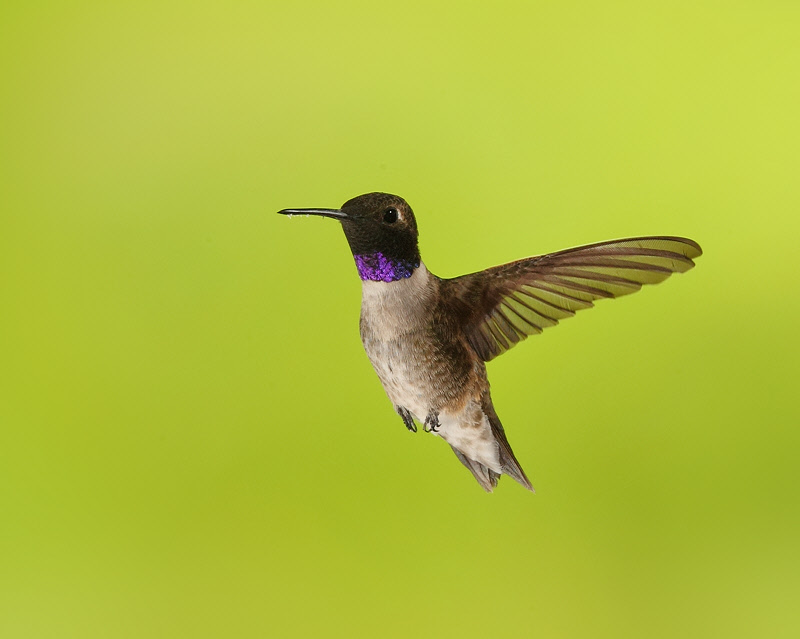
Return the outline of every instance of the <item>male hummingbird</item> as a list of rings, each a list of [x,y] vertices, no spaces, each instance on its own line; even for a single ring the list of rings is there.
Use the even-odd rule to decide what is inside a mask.
[[[339,220],[353,255],[362,284],[360,331],[363,346],[388,396],[409,431],[416,432],[415,418],[428,431],[443,438],[484,489],[490,493],[503,473],[533,492],[531,483],[515,457],[492,403],[485,364],[528,336],[537,333],[582,309],[592,307],[594,300],[621,296],[639,290],[642,285],[661,282],[674,272],[688,271],[702,252],[697,242],[681,237],[654,236],[607,241],[516,261],[452,279],[442,279],[429,272],[419,255],[417,222],[410,206],[400,196],[375,192],[352,198],[339,209],[283,209],[280,215],[310,214]]]

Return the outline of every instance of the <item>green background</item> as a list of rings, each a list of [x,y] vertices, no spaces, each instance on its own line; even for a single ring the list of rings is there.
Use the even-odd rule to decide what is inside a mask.
[[[534,636],[541,637],[797,637],[800,627],[797,233],[800,198],[800,4],[772,0],[757,2],[294,2],[4,3],[0,13],[0,635],[4,637]],[[706,251],[695,270],[621,300],[603,303],[490,363],[495,404],[536,496],[505,478],[493,495],[486,495],[440,439],[407,433],[372,372],[358,338],[360,287],[342,232],[331,220],[278,217],[283,207],[335,206],[372,189],[398,193],[410,201],[421,225],[421,251],[431,271],[447,277],[567,246],[638,234],[678,234],[695,238]]]

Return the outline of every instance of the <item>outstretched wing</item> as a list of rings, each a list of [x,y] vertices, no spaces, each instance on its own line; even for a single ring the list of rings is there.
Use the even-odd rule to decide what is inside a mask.
[[[442,282],[448,302],[459,316],[466,318],[464,325],[468,341],[483,360],[488,361],[501,354],[529,335],[535,334],[582,309],[592,307],[594,300],[622,296],[639,290],[642,285],[661,282],[675,272],[685,272],[694,266],[693,259],[703,254],[700,246],[692,240],[678,237],[654,236],[607,241],[521,260]]]

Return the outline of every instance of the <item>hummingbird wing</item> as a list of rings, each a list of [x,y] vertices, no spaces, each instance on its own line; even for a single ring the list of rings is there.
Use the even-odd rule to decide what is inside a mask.
[[[703,254],[700,246],[692,240],[678,237],[654,236],[607,241],[524,259],[463,276],[443,281],[453,313],[464,319],[462,327],[471,346],[485,362],[503,353],[528,336],[535,334],[582,309],[592,307],[595,299],[619,297],[636,291],[643,285],[661,282],[675,272],[684,272],[694,267],[693,259]]]

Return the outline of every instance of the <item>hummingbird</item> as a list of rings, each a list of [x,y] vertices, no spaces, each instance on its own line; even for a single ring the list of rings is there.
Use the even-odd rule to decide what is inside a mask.
[[[636,237],[602,242],[515,261],[451,279],[437,277],[427,269],[419,254],[417,219],[408,203],[397,195],[375,192],[354,197],[337,209],[317,208],[283,209],[279,214],[323,216],[340,222],[362,283],[360,334],[365,351],[385,391],[408,431],[417,432],[417,422],[427,432],[442,438],[485,490],[491,493],[504,473],[532,492],[533,487],[514,454],[492,402],[485,364],[531,335],[536,334],[581,310],[592,307],[595,300],[618,297],[637,291],[642,285],[659,283],[675,272],[689,271],[703,251],[692,239],[667,236]]]

